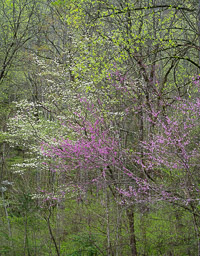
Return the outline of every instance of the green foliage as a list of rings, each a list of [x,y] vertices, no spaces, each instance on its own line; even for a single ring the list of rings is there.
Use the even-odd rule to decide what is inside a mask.
[[[72,244],[72,248],[74,248],[74,249],[73,253],[66,255],[73,256],[97,256],[98,251],[95,245],[96,241],[94,235],[90,234],[91,235],[87,234],[81,233],[83,234],[78,234],[71,237]]]

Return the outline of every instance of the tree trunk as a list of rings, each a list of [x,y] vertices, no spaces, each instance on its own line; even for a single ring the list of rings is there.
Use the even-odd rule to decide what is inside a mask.
[[[133,207],[131,207],[127,209],[127,215],[129,223],[130,237],[130,244],[131,252],[131,256],[137,256],[137,252],[136,241],[135,233],[134,218],[134,211]]]
[[[49,231],[50,236],[54,244],[56,250],[57,256],[60,256],[60,252],[55,238],[52,230],[50,221],[51,213],[51,209],[49,209],[49,216],[46,218],[45,219],[47,222],[47,224]]]

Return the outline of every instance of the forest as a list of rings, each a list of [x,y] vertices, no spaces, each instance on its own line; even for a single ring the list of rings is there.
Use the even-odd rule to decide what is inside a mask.
[[[0,0],[0,256],[200,256],[200,0]]]

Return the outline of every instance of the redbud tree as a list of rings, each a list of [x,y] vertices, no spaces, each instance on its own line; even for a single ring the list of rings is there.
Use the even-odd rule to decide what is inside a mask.
[[[131,202],[146,202],[165,201],[179,205],[193,212],[194,208],[197,210],[199,203],[198,192],[199,194],[199,177],[198,173],[199,145],[198,133],[199,127],[200,103],[198,97],[188,98],[174,97],[169,103],[161,99],[158,105],[156,85],[150,101],[144,100],[141,102],[139,98],[139,94],[136,90],[125,83],[126,78],[117,71],[107,76],[110,83],[110,91],[114,94],[120,94],[125,100],[118,99],[115,103],[111,104],[102,102],[100,97],[96,102],[81,96],[77,99],[84,110],[81,112],[74,112],[74,121],[70,120],[66,120],[63,124],[72,130],[71,134],[66,135],[59,139],[54,138],[54,143],[51,144],[43,142],[42,146],[43,154],[52,160],[51,167],[53,171],[62,171],[70,174],[79,172],[86,178],[80,186],[86,187],[92,184],[104,183],[115,188],[117,194],[123,195],[123,200]],[[124,130],[125,125],[139,113],[142,109],[143,113],[140,117],[144,123],[146,129],[145,135],[141,138],[132,127],[128,126],[129,130]],[[124,141],[124,133],[131,135]]]
[[[42,143],[42,150],[45,157],[50,160],[49,166],[53,172],[63,172],[67,174],[69,180],[76,188],[85,192],[92,186],[96,186],[101,189],[106,187],[110,189],[119,204],[151,204],[160,202],[167,203],[183,208],[192,214],[198,243],[198,252],[200,249],[200,235],[198,227],[200,214],[199,211],[199,192],[200,186],[199,163],[199,135],[200,103],[197,91],[196,96],[183,98],[174,96],[172,100],[167,102],[161,99],[158,104],[156,87],[151,100],[140,100],[139,96],[124,83],[125,78],[121,79],[119,73],[115,74],[119,79],[111,86],[112,93],[121,94],[129,103],[128,107],[124,101],[119,100],[112,105],[102,103],[100,99],[95,103],[83,96],[78,99],[84,112],[74,112],[74,121],[65,121],[64,125],[71,129],[71,133],[58,139],[55,138],[52,144],[46,143]],[[138,136],[135,129],[125,130],[126,123],[130,122],[130,118],[142,111],[140,117],[145,128],[143,136]],[[77,179],[74,178],[78,173],[81,178]],[[124,140],[124,132],[127,136]],[[133,135],[128,137],[128,133]],[[138,137],[136,141],[134,135]]]

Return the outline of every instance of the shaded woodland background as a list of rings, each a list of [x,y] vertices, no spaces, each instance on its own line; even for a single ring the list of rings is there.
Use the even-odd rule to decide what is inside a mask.
[[[5,256],[37,255],[78,256],[154,256],[200,255],[200,152],[199,148],[200,114],[200,2],[196,0],[123,0],[0,0],[0,192],[0,255]]]

